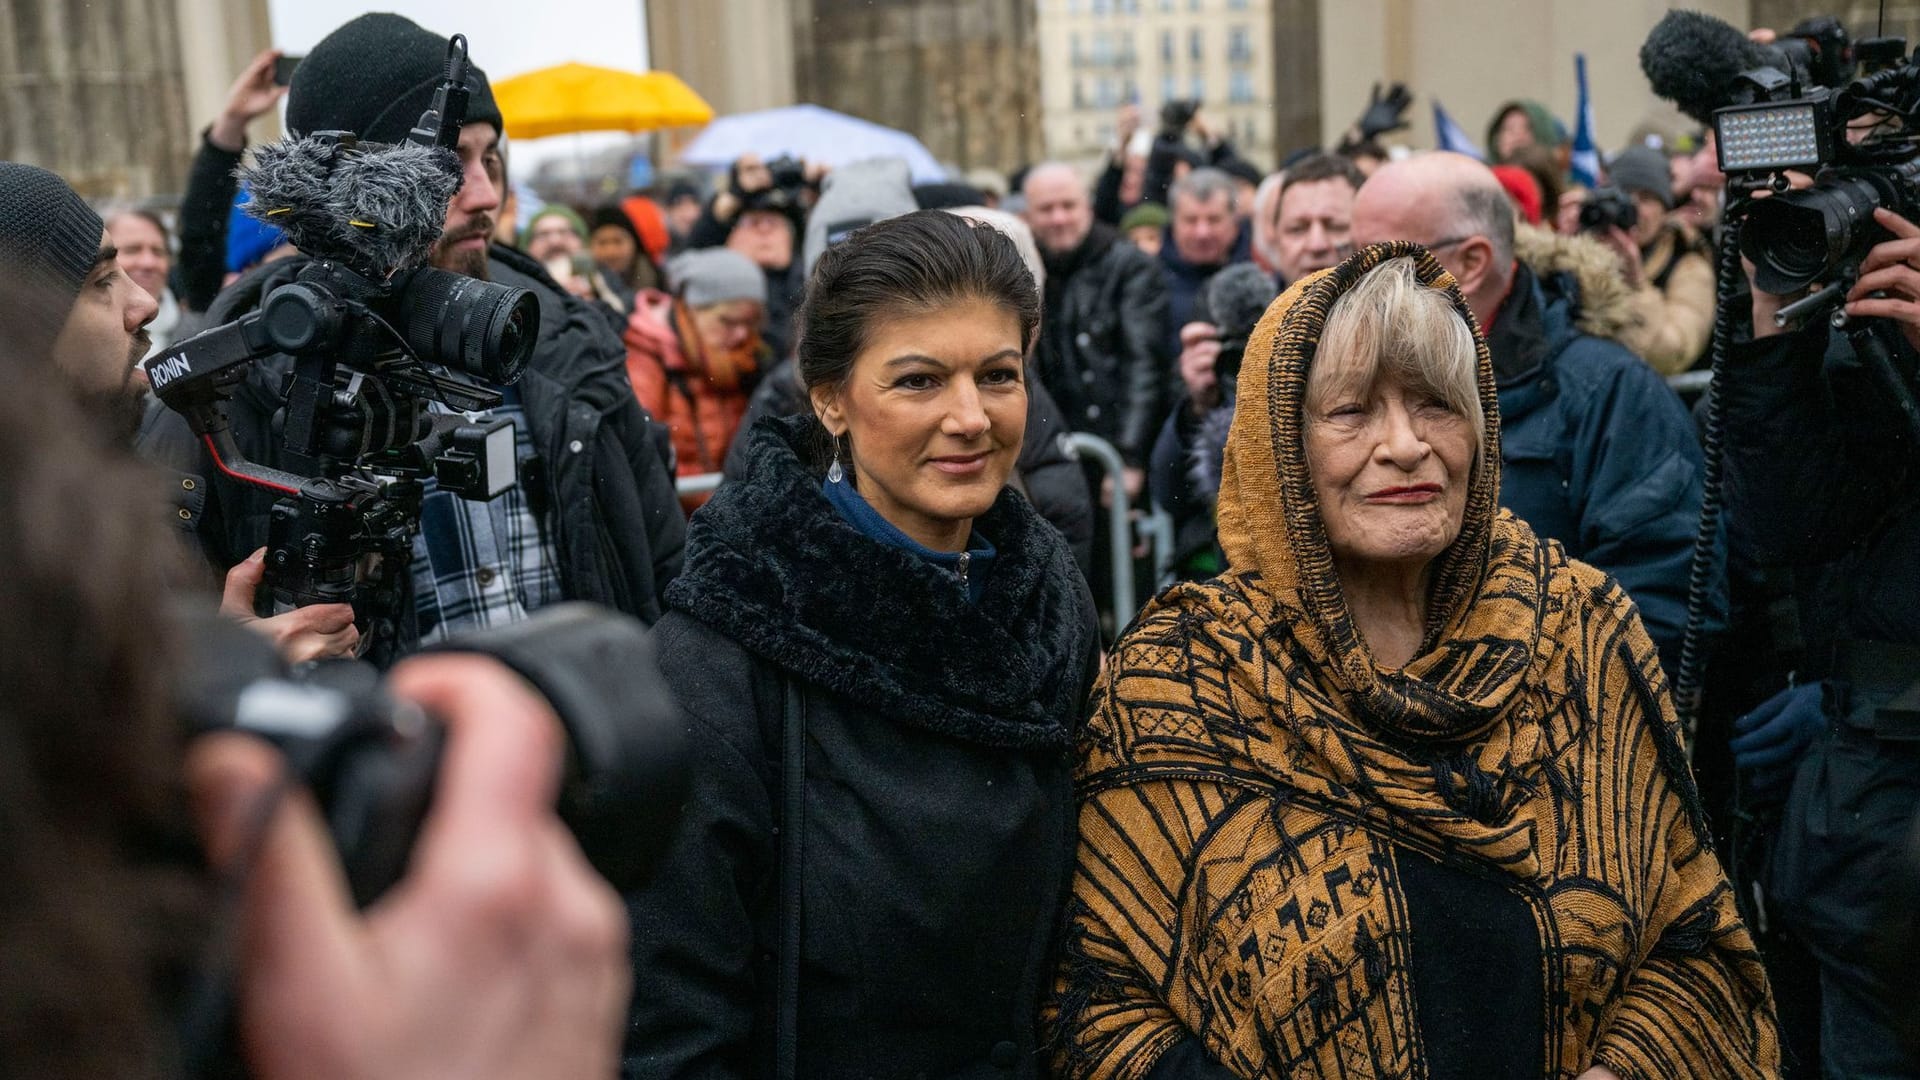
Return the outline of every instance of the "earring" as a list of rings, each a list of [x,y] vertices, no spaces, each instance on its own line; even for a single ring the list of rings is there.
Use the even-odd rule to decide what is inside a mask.
[[[838,484],[843,481],[844,475],[840,461],[839,444],[836,438],[834,448],[834,456],[826,476],[827,481],[832,484]]]

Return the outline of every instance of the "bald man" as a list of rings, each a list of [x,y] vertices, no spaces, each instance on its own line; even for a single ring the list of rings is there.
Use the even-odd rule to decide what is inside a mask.
[[[1620,273],[1609,252],[1598,244],[1531,231],[1521,237],[1527,257],[1516,257],[1515,211],[1488,167],[1463,155],[1434,152],[1384,166],[1364,183],[1352,209],[1355,244],[1407,239],[1425,245],[1452,274],[1487,338],[1497,381],[1502,428],[1502,503],[1544,536],[1560,541],[1572,556],[1612,574],[1635,601],[1670,673],[1676,668],[1685,621],[1689,564],[1703,491],[1703,456],[1691,418],[1664,380],[1620,342],[1591,334],[1587,328],[1623,324],[1630,294],[1605,280]],[[1604,308],[1583,309],[1582,295],[1607,298]]]
[[[1036,357],[1039,376],[1075,430],[1092,433],[1114,444],[1126,461],[1125,481],[1130,498],[1138,496],[1152,442],[1163,415],[1171,368],[1162,344],[1169,337],[1167,292],[1154,259],[1124,242],[1112,226],[1095,221],[1086,184],[1071,166],[1046,162],[1029,170],[1022,189],[1027,201],[1026,216],[1046,266],[1043,324]]]

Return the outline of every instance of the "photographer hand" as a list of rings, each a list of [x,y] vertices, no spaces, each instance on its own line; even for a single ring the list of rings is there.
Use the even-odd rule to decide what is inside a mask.
[[[1404,83],[1393,83],[1383,97],[1381,84],[1377,82],[1372,86],[1369,104],[1362,114],[1357,125],[1362,140],[1371,140],[1380,135],[1407,128],[1409,124],[1404,115],[1412,102],[1412,95]]]
[[[1180,333],[1181,352],[1178,359],[1178,370],[1196,413],[1212,408],[1221,401],[1218,386],[1217,363],[1222,350],[1218,328],[1211,323],[1193,322],[1182,327]]]
[[[1920,227],[1891,211],[1882,208],[1875,211],[1875,221],[1895,237],[1873,247],[1861,264],[1858,281],[1848,295],[1845,311],[1851,318],[1882,317],[1895,321],[1910,346],[1920,351],[1920,268]],[[1875,292],[1885,293],[1883,297],[1873,297]]]
[[[1644,259],[1638,243],[1628,234],[1617,226],[1612,226],[1604,233],[1596,235],[1619,257],[1624,279],[1629,287],[1638,290],[1645,282]]]
[[[223,110],[212,126],[209,137],[216,146],[231,153],[242,153],[247,145],[247,127],[255,119],[271,109],[287,93],[288,87],[278,85],[274,80],[275,64],[284,55],[280,50],[270,49],[256,56],[231,86]]]
[[[1116,115],[1115,128],[1115,160],[1123,159],[1135,135],[1139,131],[1142,120],[1140,107],[1135,103],[1121,105]]]
[[[1794,765],[1806,748],[1825,727],[1821,683],[1813,683],[1785,689],[1735,721],[1731,748],[1736,768],[1750,775],[1750,784],[1756,794],[1770,794],[1791,778]]]
[[[360,641],[352,607],[344,604],[314,605],[268,618],[257,617],[254,607],[255,596],[264,576],[264,546],[228,571],[220,609],[223,615],[268,638],[285,661],[290,664],[325,659],[352,659],[356,654]]]
[[[189,783],[214,865],[232,870],[260,840],[244,893],[239,943],[238,1004],[241,1037],[252,1075],[261,1078],[604,1078],[615,1074],[630,983],[624,913],[613,891],[593,872],[553,810],[562,752],[561,729],[550,708],[519,677],[485,657],[459,655],[418,658],[395,669],[389,690],[431,709],[448,724],[448,741],[432,809],[422,829],[407,877],[368,911],[355,912],[325,828],[308,793],[296,788],[280,799],[260,838],[260,818],[279,782],[282,762],[271,748],[245,735],[219,735],[198,740],[189,758]]]

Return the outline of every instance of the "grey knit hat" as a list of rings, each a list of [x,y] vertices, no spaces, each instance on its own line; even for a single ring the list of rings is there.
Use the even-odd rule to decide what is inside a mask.
[[[0,290],[13,294],[0,309],[0,318],[12,325],[0,326],[0,338],[20,348],[37,350],[49,347],[64,325],[71,307],[98,260],[104,226],[101,218],[60,176],[35,166],[0,161]]]
[[[821,253],[854,230],[881,220],[915,211],[920,207],[914,196],[909,165],[901,158],[874,158],[837,167],[825,177],[820,197],[808,217],[803,252],[805,271],[809,276]]]
[[[691,307],[699,308],[734,300],[749,300],[764,305],[767,301],[767,284],[765,275],[759,265],[740,253],[726,248],[707,248],[688,251],[670,259],[666,268],[671,288]]]
[[[432,100],[433,93],[444,73],[449,39],[433,33],[400,15],[372,12],[349,21],[326,36],[304,58],[296,70],[289,89],[286,120],[290,131],[302,135],[324,130],[349,130],[365,140],[389,143],[403,142]],[[469,67],[467,122],[504,126],[486,76],[475,63]]]
[[[1673,205],[1670,165],[1667,158],[1659,151],[1646,146],[1635,146],[1622,151],[1608,165],[1607,171],[1611,184],[1629,193],[1644,192],[1654,196],[1670,210]]]

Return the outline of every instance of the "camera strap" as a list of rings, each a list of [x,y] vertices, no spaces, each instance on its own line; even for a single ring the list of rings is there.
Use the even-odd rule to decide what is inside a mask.
[[[791,675],[783,675],[784,702],[782,732],[782,813],[778,831],[779,841],[780,935],[778,980],[776,984],[775,1080],[794,1080],[797,1076],[797,1018],[803,899],[802,864],[804,828],[806,752],[805,737],[806,720],[804,696],[801,686]]]

